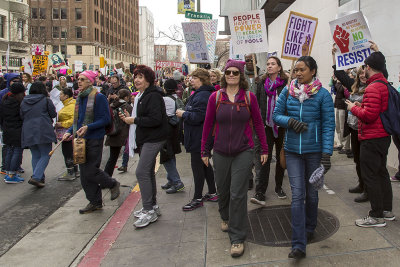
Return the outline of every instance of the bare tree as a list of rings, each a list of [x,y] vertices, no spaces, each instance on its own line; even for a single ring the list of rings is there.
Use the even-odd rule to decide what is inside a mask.
[[[182,28],[177,25],[173,24],[175,25],[171,25],[168,30],[169,32],[158,30],[158,34],[155,36],[155,40],[165,39],[163,38],[165,38],[175,42],[183,43],[185,42]]]

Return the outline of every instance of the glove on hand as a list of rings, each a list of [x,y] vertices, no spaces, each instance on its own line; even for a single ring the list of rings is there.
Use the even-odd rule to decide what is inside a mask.
[[[326,174],[331,167],[330,155],[326,153],[322,153],[321,164],[324,166],[325,170],[324,174]]]
[[[288,123],[289,127],[293,128],[296,133],[301,133],[308,130],[308,124],[303,122],[300,122],[292,118],[290,118]]]

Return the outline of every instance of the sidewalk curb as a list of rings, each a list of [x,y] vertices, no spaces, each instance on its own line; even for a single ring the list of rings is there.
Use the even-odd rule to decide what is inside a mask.
[[[78,265],[78,267],[100,266],[102,260],[106,257],[114,242],[115,242],[129,218],[139,202],[141,195],[137,184],[130,194],[112,217],[97,239],[89,250]]]

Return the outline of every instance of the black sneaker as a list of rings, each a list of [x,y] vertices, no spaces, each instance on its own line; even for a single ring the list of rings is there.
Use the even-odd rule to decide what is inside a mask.
[[[181,182],[175,185],[172,185],[171,187],[166,190],[167,195],[168,194],[171,194],[176,193],[182,191],[185,187],[183,183]]]
[[[288,258],[299,259],[305,258],[306,257],[306,253],[302,251],[299,249],[294,249],[289,253]]]
[[[79,210],[79,213],[82,214],[90,213],[94,211],[99,210],[103,208],[103,205],[101,204],[94,204],[90,203],[84,208]]]
[[[198,208],[203,206],[203,201],[200,199],[194,199],[192,200],[191,201],[191,202],[182,207],[182,210],[185,211],[191,211]]]
[[[119,197],[120,193],[120,184],[117,180],[114,186],[115,187],[110,188],[111,196],[111,200],[114,200]]]
[[[275,191],[275,192],[277,195],[279,199],[286,199],[287,197],[286,193],[284,192],[282,188],[279,188],[281,189]]]
[[[170,182],[165,183],[167,184],[161,186],[161,188],[165,190],[170,188],[172,185]]]
[[[254,184],[253,179],[250,179],[249,182],[248,190],[252,190],[254,186]]]
[[[127,167],[126,166],[122,166],[117,169],[117,170],[121,172],[122,173],[128,172],[127,171]]]
[[[337,146],[332,149],[335,151],[341,151],[343,147],[344,146]]]
[[[253,196],[250,200],[251,203],[261,205],[265,205],[265,195],[263,193],[259,192],[257,192],[254,197]]]
[[[347,152],[347,158],[354,158],[354,155],[352,151],[351,150],[348,154]]]
[[[202,200],[205,201],[214,202],[218,202],[219,198],[219,197],[217,193],[209,194],[211,193],[207,193],[203,196]]]
[[[348,154],[352,151],[347,149],[346,149],[342,149],[337,153],[340,154]]]

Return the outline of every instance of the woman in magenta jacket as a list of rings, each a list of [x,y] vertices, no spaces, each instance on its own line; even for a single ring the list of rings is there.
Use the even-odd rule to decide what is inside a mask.
[[[261,161],[263,165],[267,160],[268,150],[264,128],[256,97],[253,93],[248,91],[248,85],[244,76],[244,68],[245,62],[230,60],[226,64],[224,76],[221,81],[221,89],[210,96],[208,103],[202,138],[201,151],[204,164],[208,165],[208,161],[211,154],[211,148],[215,149],[213,161],[215,170],[215,177],[219,199],[219,210],[222,221],[221,226],[221,231],[228,231],[231,243],[231,257],[237,257],[244,253],[244,242],[246,238],[247,199],[248,181],[252,171],[254,142],[252,138],[253,127],[261,143]]]

